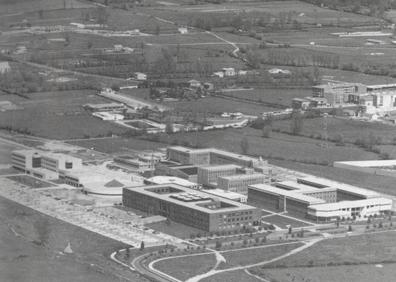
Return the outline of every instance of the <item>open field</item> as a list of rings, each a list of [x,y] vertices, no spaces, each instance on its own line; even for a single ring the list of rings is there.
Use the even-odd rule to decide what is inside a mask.
[[[196,255],[187,257],[173,258],[168,259],[160,261],[154,264],[155,268],[165,273],[183,281],[193,276],[204,273],[210,270],[214,266],[216,262],[214,254],[204,254],[200,255]]]
[[[269,13],[273,15],[277,15],[281,12],[294,12],[297,14],[304,13],[302,17],[297,17],[298,21],[305,24],[314,24],[318,23],[325,24],[337,24],[337,18],[339,23],[346,22],[356,24],[378,22],[375,18],[321,8],[310,4],[298,1],[274,1],[258,2],[234,1],[231,3],[222,3],[222,5],[209,4],[189,6],[167,6],[148,8],[143,9],[148,13],[162,17],[168,20],[176,21],[179,23],[188,23],[191,18],[209,16],[222,17],[231,15],[237,11],[243,10],[247,17],[258,17],[263,13]]]
[[[18,146],[19,145],[9,143],[2,140],[0,140],[0,165],[7,165],[11,163],[11,156],[10,152],[17,149],[22,149],[22,147]]]
[[[311,95],[312,90],[303,88],[299,89],[275,88],[267,88],[265,89],[242,90],[238,91],[228,91],[223,93],[223,95],[256,101],[262,102],[261,101],[269,103],[280,104],[290,108],[293,97],[294,98],[303,98]]]
[[[164,103],[170,106],[174,106],[175,111],[188,111],[202,113],[211,113],[234,112],[241,112],[245,114],[254,115],[260,114],[265,111],[271,111],[275,109],[267,107],[257,104],[247,103],[220,98],[214,97],[206,97],[206,98],[193,101],[183,101],[168,103]]]
[[[67,142],[71,144],[87,148],[93,148],[98,151],[110,154],[115,153],[135,153],[141,150],[146,150],[162,148],[168,145],[164,143],[151,142],[146,140],[142,140],[137,138],[126,138],[119,137],[115,138],[111,138],[90,140],[88,139],[84,140],[72,141]]]
[[[2,223],[0,229],[0,245],[2,261],[0,265],[1,278],[5,281],[53,281],[68,282],[72,276],[74,281],[95,281],[104,282],[125,280],[116,276],[116,272],[125,275],[115,264],[109,263],[108,258],[111,252],[124,246],[120,243],[66,223],[43,215],[35,211],[0,197],[0,219]],[[42,246],[35,243],[39,238],[35,225],[38,226],[38,221],[47,226],[48,238],[46,245]],[[66,254],[61,253],[69,241],[74,254]],[[132,281],[145,281],[142,277],[130,276]]]
[[[172,141],[177,139],[178,143],[183,144],[186,140],[192,144],[198,144],[203,147],[217,147],[236,152],[241,152],[240,144],[242,139],[247,138],[249,145],[248,154],[260,156],[264,158],[280,158],[290,160],[315,163],[319,164],[328,161],[330,163],[338,159],[351,160],[376,159],[377,155],[356,147],[341,147],[330,145],[329,150],[324,150],[320,145],[321,141],[309,138],[281,134],[273,132],[270,138],[263,138],[261,131],[246,127],[242,129],[232,129],[202,132],[197,134],[193,133],[181,133],[170,135]]]
[[[387,232],[375,234],[366,234],[358,236],[332,239],[325,240],[318,243],[313,247],[279,261],[274,262],[261,268],[255,268],[255,271],[260,271],[260,269],[265,269],[277,267],[317,266],[353,264],[370,264],[386,262],[394,262],[396,259],[396,241],[395,232],[391,231],[387,231]]]
[[[361,265],[347,266],[315,267],[296,268],[282,269],[270,269],[265,271],[265,279],[272,281],[296,282],[309,281],[334,282],[344,281],[357,282],[370,282],[374,281],[379,282],[390,282],[396,274],[396,264],[392,263],[390,264],[386,264],[374,265]]]
[[[334,137],[341,133],[345,141],[350,142],[355,142],[356,139],[366,137],[371,134],[382,139],[382,142],[388,143],[392,143],[396,137],[396,131],[394,126],[373,122],[367,122],[352,120],[341,118],[333,118],[329,117],[327,120],[327,130],[329,139],[335,138]],[[303,127],[302,134],[306,136],[318,135],[323,133],[323,118],[314,118],[312,119],[305,119]],[[290,131],[290,121],[276,121],[272,124],[274,128],[278,128],[283,131]]]
[[[255,247],[242,250],[232,251],[226,251],[222,252],[223,257],[226,259],[226,263],[220,265],[220,269],[225,269],[238,266],[242,266],[256,263],[272,259],[279,256],[284,254],[296,248],[301,246],[302,244],[298,242],[295,243],[275,246],[270,245],[262,247]]]
[[[30,132],[34,135],[56,139],[63,139],[82,138],[86,136],[92,136],[92,137],[108,135],[111,133],[117,134],[127,131],[124,127],[118,126],[110,122],[102,121],[92,116],[81,107],[86,103],[96,103],[105,102],[107,101],[95,95],[93,91],[63,91],[59,92],[35,93],[29,94],[30,98],[18,104],[25,109],[22,111],[0,112],[0,126],[20,130],[26,130]]]

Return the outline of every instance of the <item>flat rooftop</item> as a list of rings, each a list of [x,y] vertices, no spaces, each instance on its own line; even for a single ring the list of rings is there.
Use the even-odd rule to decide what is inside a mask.
[[[204,192],[195,190],[178,185],[174,184],[164,184],[162,185],[153,185],[143,186],[132,188],[125,188],[123,189],[136,192],[144,195],[175,204],[206,213],[217,213],[239,211],[248,211],[256,208],[248,205],[237,202],[224,198],[220,200],[212,195]],[[160,188],[170,189],[172,192],[159,193],[152,190],[156,189],[162,189]],[[210,206],[217,203],[221,203],[221,207],[216,209],[212,209],[205,206],[206,205]],[[183,200],[187,195],[195,197],[197,199],[194,201],[187,201]]]
[[[253,185],[249,185],[248,188],[270,194],[283,196],[294,200],[310,204],[310,205],[326,203],[324,200],[309,196],[305,195],[304,194],[286,190],[279,188],[266,184],[257,184]]]
[[[263,178],[265,177],[264,174],[256,173],[253,173],[249,174],[239,174],[227,176],[222,176],[219,178],[230,180],[237,180],[242,179],[240,180],[255,178]]]
[[[343,164],[351,166],[362,167],[363,167],[384,168],[396,166],[396,160],[370,160],[366,161],[350,161],[336,162],[333,164]]]
[[[222,189],[206,189],[201,191],[212,195],[221,197],[232,200],[238,200],[242,197],[246,197],[246,196],[235,192],[227,191],[226,191]]]
[[[318,204],[308,207],[312,209],[319,211],[336,211],[340,209],[347,208],[361,207],[369,205],[392,205],[392,202],[393,203],[391,199],[383,198],[370,198],[372,199],[368,199],[349,201],[344,201],[332,203]]]
[[[318,188],[303,184],[293,181],[281,181],[283,182],[278,182],[274,184],[276,187],[286,189],[292,191],[304,193],[305,192],[313,192],[318,191],[316,192],[322,191]]]
[[[322,188],[332,187],[333,188],[337,188],[338,190],[347,192],[353,194],[368,198],[376,197],[380,196],[380,194],[374,191],[367,189],[354,186],[348,184],[342,183],[327,179],[314,176],[307,176],[309,177],[298,178],[297,180],[302,182],[303,184],[308,185],[312,185],[313,187],[318,186],[322,186]]]
[[[201,169],[213,171],[219,171],[227,169],[236,169],[241,168],[240,166],[232,164],[226,164],[222,165],[206,165],[198,168]]]

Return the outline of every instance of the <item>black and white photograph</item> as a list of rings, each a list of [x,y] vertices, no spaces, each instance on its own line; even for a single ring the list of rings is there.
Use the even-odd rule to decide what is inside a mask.
[[[396,0],[0,0],[0,282],[396,282]]]

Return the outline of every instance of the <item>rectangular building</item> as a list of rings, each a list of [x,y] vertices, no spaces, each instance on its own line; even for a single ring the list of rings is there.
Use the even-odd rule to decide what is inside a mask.
[[[221,189],[226,191],[239,193],[245,195],[247,195],[248,191],[247,186],[255,184],[264,183],[266,177],[262,174],[256,173],[252,173],[250,174],[240,174],[228,176],[224,176],[218,177],[217,182],[217,188]]]
[[[260,222],[261,211],[254,207],[223,198],[223,199],[215,198],[210,194],[173,184],[165,184],[163,185],[155,185],[132,188],[123,188],[123,202],[124,206],[134,208],[152,214],[163,216],[180,223],[209,232],[225,230],[236,230]]]
[[[237,169],[241,167],[235,165],[229,164],[226,165],[218,165],[212,166],[198,167],[198,175],[197,177],[198,183],[203,185],[210,186],[216,186],[217,184],[218,178],[222,176],[227,176],[234,175],[237,173]]]

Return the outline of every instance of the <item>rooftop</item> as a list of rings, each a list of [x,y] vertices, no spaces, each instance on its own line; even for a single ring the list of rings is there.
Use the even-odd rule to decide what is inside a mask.
[[[132,188],[124,188],[124,190],[128,190],[133,191],[152,197],[165,201],[189,208],[192,208],[199,211],[206,213],[213,213],[226,212],[251,210],[256,208],[251,206],[223,198],[221,200],[208,193],[203,192],[184,187],[179,185],[173,184],[165,184],[161,185],[155,185],[143,186]],[[164,193],[160,194],[152,190],[157,189],[162,189],[160,188],[172,189],[172,193]],[[186,194],[197,199],[194,201],[185,201]],[[217,208],[210,208],[214,205],[217,205],[220,204]]]
[[[249,188],[254,190],[261,191],[272,194],[277,195],[279,195],[302,202],[307,203],[311,205],[318,204],[326,203],[324,200],[309,196],[299,193],[282,189],[265,184],[257,184],[253,185],[249,185]]]
[[[238,200],[243,197],[247,197],[246,196],[241,194],[229,191],[226,191],[222,189],[207,189],[203,190],[203,192],[211,194],[217,196],[232,200]]]
[[[378,204],[383,205],[392,205],[392,201],[391,199],[383,198],[370,198],[372,199],[368,199],[349,201],[344,201],[333,203],[318,204],[316,205],[311,206],[308,208],[313,209],[319,211],[334,211],[345,208],[349,208],[360,207],[370,205],[374,205]]]
[[[146,180],[154,184],[175,184],[187,187],[190,187],[197,186],[197,184],[189,181],[188,180],[177,177],[169,176],[156,176],[149,178]]]

